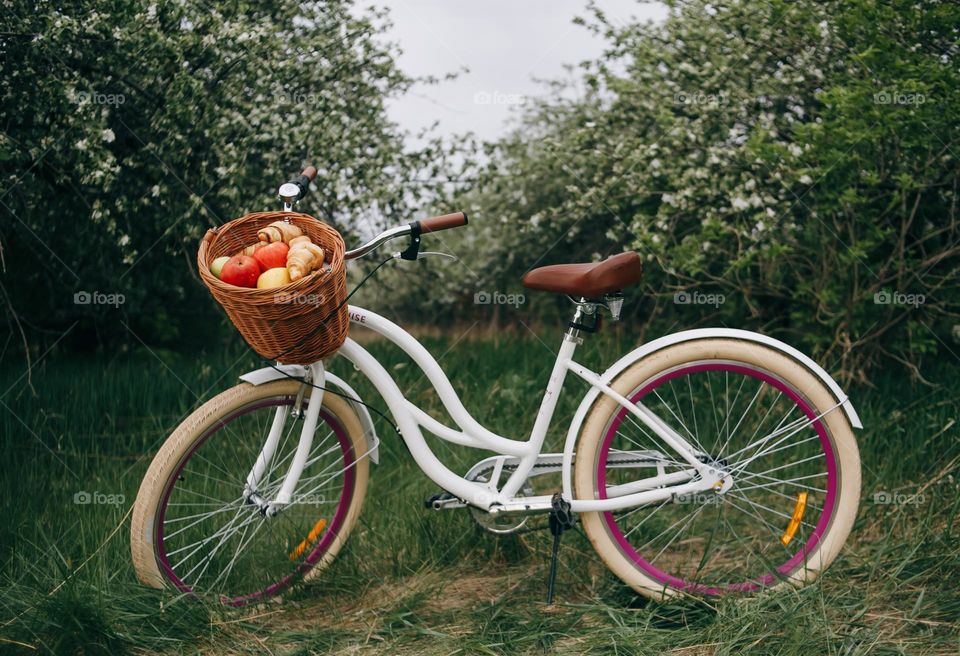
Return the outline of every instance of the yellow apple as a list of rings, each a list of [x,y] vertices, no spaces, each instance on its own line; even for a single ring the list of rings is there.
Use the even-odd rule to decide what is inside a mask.
[[[213,261],[210,265],[210,269],[211,273],[219,279],[221,276],[221,271],[224,265],[231,258],[228,256],[222,256],[213,260]]]
[[[256,285],[258,289],[269,289],[286,285],[291,282],[288,270],[284,267],[275,267],[267,270],[260,275]]]

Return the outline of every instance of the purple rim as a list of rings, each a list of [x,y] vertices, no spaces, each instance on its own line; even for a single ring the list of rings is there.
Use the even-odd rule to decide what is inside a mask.
[[[665,586],[712,596],[720,595],[726,592],[749,592],[768,586],[779,578],[775,573],[769,572],[749,581],[728,584],[724,589],[686,581],[661,570],[643,558],[626,539],[611,512],[604,512],[604,517],[608,531],[620,546],[622,552],[631,558],[640,569]],[[834,451],[822,422],[818,419],[813,422],[826,457],[828,476],[827,492],[819,521],[802,549],[798,550],[787,562],[776,568],[780,576],[790,575],[814,551],[825,533],[833,516],[837,485],[837,467]],[[683,367],[662,376],[644,386],[631,397],[631,402],[635,402],[663,383],[682,375],[704,371],[727,371],[739,373],[759,379],[771,385],[791,398],[812,421],[817,415],[801,396],[782,381],[766,373],[744,366],[725,363],[716,363]],[[614,437],[627,412],[626,408],[621,408],[605,435],[599,454],[597,465],[598,499],[606,499],[606,460]]]
[[[309,554],[292,573],[258,591],[232,598],[221,596],[220,603],[239,607],[256,600],[274,595],[286,588],[317,563],[335,538],[346,517],[352,497],[355,475],[354,471],[352,446],[340,424],[332,416],[321,408],[320,417],[334,432],[339,442],[345,463],[346,471],[337,509],[332,522],[327,526],[323,537]],[[265,407],[277,407],[294,404],[292,397],[285,397],[277,404],[277,398],[256,403],[237,410],[208,429],[184,457],[171,477],[162,496],[155,526],[156,544],[156,553],[159,565],[169,580],[183,593],[194,595],[193,589],[182,581],[172,569],[165,551],[163,532],[163,525],[168,502],[176,482],[187,463],[198,449],[215,433],[238,417]]]

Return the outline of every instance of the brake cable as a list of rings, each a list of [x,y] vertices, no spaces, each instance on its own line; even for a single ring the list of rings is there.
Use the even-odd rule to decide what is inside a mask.
[[[416,260],[429,256],[443,256],[455,260],[455,256],[444,253],[424,251],[419,253],[420,238],[419,233],[411,237],[411,243],[405,251],[394,253],[379,263],[365,275],[363,279],[349,292],[342,302],[321,321],[318,326],[290,348],[298,346],[307,338],[325,325],[327,321],[339,311],[361,287],[365,285],[383,266],[390,262],[400,259]],[[355,403],[362,405],[375,413],[390,425],[398,435],[402,435],[400,428],[389,416],[376,407],[367,403],[359,398],[355,398],[343,392],[310,382],[284,371],[271,362],[267,362],[268,366],[287,378],[299,381],[312,388],[335,394]]]
[[[358,398],[354,398],[348,394],[320,385],[315,384],[304,379],[293,375],[281,369],[271,362],[267,362],[268,366],[287,378],[300,381],[304,385],[340,396],[352,402],[360,404],[373,411],[390,424],[399,435],[400,430],[393,420],[379,409]],[[323,327],[328,320],[340,310],[361,287],[366,283],[386,264],[396,259],[396,254],[392,254],[374,267],[347,295],[341,303],[320,322],[319,327]]]

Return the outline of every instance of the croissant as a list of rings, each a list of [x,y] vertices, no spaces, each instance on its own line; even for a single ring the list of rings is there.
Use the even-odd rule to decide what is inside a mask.
[[[251,256],[258,250],[268,244],[262,241],[255,244],[248,246],[238,253],[238,255],[242,255]]]
[[[298,244],[307,243],[313,243],[309,236],[305,235],[301,235],[303,236],[295,237],[288,242],[288,246],[292,249]]]
[[[290,249],[287,255],[287,267],[291,281],[295,281],[300,279],[321,267],[324,261],[324,252],[322,248],[308,241],[300,242]]]
[[[288,243],[293,239],[303,235],[302,230],[298,227],[286,221],[280,220],[272,223],[268,226],[258,231],[258,239],[262,242],[266,242],[270,243],[280,241]]]

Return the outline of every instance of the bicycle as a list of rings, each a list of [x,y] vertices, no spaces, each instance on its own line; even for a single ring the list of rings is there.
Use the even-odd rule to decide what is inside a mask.
[[[724,328],[688,330],[658,338],[627,353],[600,374],[574,360],[576,349],[597,327],[601,312],[619,320],[625,288],[641,280],[639,255],[628,251],[598,263],[553,265],[531,270],[524,278],[525,287],[568,295],[574,307],[528,438],[522,441],[490,432],[469,414],[436,359],[402,327],[367,309],[349,306],[350,325],[378,332],[409,356],[426,376],[457,428],[444,425],[406,398],[390,374],[364,347],[348,337],[337,354],[368,379],[382,398],[416,464],[443,490],[427,501],[432,509],[470,508],[488,530],[501,534],[518,530],[531,515],[548,515],[556,540],[578,518],[598,555],[613,573],[639,593],[660,600],[678,595],[710,596],[809,583],[836,558],[853,525],[859,500],[860,462],[853,429],[863,425],[841,387],[812,359],[778,340],[757,333]],[[319,361],[307,366],[278,364],[246,373],[236,385],[203,404],[174,430],[152,461],[136,498],[131,527],[131,550],[137,576],[146,585],[172,588],[239,606],[277,594],[300,582],[312,580],[335,558],[357,521],[380,442],[368,407],[353,388]],[[407,249],[390,257],[417,260],[422,236],[468,224],[466,214],[456,213],[393,227],[346,254],[354,260],[395,239],[407,239]],[[590,385],[568,428],[562,453],[541,453],[564,382],[570,374]],[[461,475],[444,466],[427,444],[422,430],[457,445],[494,452]],[[539,496],[532,490],[535,477],[560,473],[561,491]],[[279,194],[288,210],[307,192],[303,179],[281,186]]]

